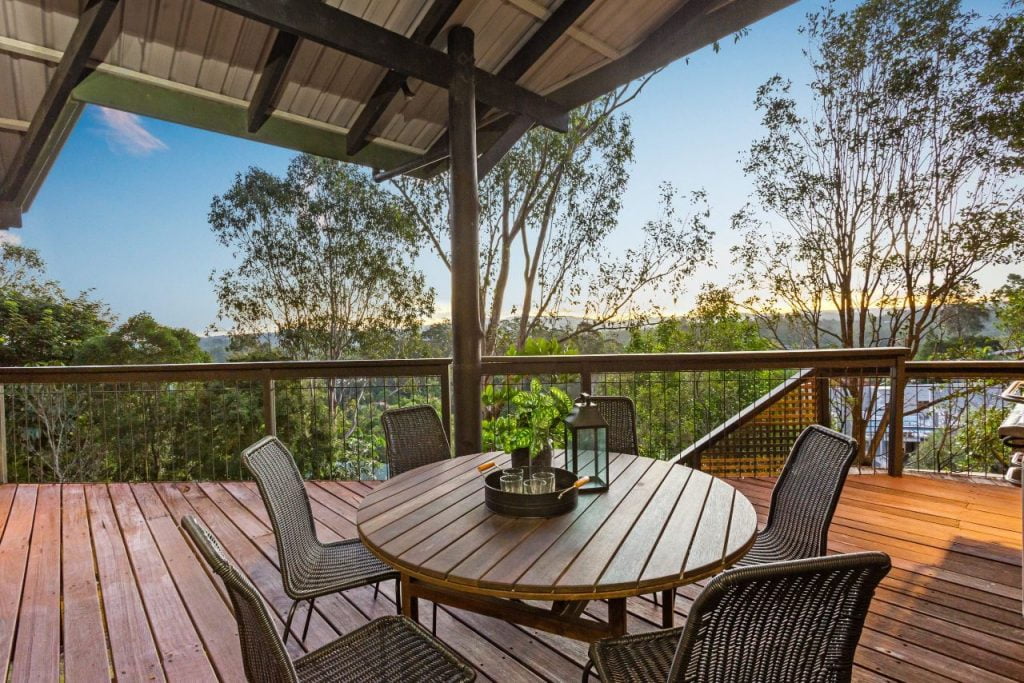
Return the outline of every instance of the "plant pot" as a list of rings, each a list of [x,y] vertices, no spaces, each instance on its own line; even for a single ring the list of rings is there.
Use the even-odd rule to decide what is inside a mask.
[[[532,467],[536,468],[547,467],[551,467],[552,459],[552,450],[550,444],[544,448],[531,461],[529,448],[522,448],[514,449],[511,454],[511,462],[510,467],[515,468],[525,468]]]

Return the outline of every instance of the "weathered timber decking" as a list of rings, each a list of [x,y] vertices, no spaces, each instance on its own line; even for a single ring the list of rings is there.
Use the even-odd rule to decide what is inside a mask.
[[[219,588],[193,555],[175,522],[184,514],[196,514],[208,524],[282,617],[290,604],[280,587],[273,536],[255,486],[245,483],[0,486],[0,667],[14,680],[99,681],[115,675],[122,681],[242,679],[234,622]],[[1024,619],[1021,615],[1021,521],[1018,489],[909,476],[850,476],[831,531],[830,548],[835,552],[877,548],[892,555],[894,568],[877,593],[857,657],[858,680],[1024,680]],[[583,644],[456,610],[441,609],[437,633],[479,669],[481,681],[578,680],[587,650]],[[393,585],[386,585],[375,602],[372,589],[358,589],[318,601],[306,647],[314,648],[376,616],[394,613]],[[319,482],[308,485],[321,534],[328,539],[353,536],[356,505],[372,484],[353,482]],[[630,630],[654,629],[661,612],[651,601],[630,599]],[[763,521],[773,483],[765,478],[734,481],[756,506]],[[677,610],[681,622],[699,586],[680,588]],[[429,624],[430,609],[420,611]]]

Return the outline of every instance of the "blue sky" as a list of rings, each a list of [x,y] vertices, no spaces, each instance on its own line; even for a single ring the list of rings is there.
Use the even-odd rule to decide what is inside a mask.
[[[50,275],[72,291],[90,289],[122,319],[138,311],[150,311],[159,321],[201,332],[216,320],[217,306],[208,275],[230,264],[230,254],[213,239],[206,218],[211,198],[227,189],[238,172],[255,165],[280,174],[294,155],[291,151],[158,121],[108,113],[91,106],[86,110],[16,234],[24,245],[39,249],[48,264]],[[740,168],[739,157],[761,131],[753,100],[756,88],[776,72],[799,83],[807,81],[808,70],[801,52],[806,43],[797,30],[813,3],[801,2],[758,23],[737,44],[727,39],[718,54],[707,48],[661,72],[628,109],[634,121],[636,161],[618,229],[610,244],[612,250],[623,249],[635,228],[656,214],[658,183],[669,180],[680,190],[706,189],[712,205],[717,267],[698,274],[690,288],[691,296],[704,281],[725,282],[733,238],[728,229],[728,217],[747,200],[751,189]],[[438,293],[439,313],[447,311],[450,287],[444,268],[426,253],[419,262]],[[683,300],[679,308],[686,310],[691,300]]]

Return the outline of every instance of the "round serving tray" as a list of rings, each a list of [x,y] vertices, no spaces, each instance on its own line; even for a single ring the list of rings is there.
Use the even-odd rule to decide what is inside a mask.
[[[574,488],[568,491],[559,499],[558,494],[562,490],[573,486],[577,479],[576,475],[567,470],[553,467],[534,467],[532,472],[549,471],[555,474],[555,492],[542,494],[522,494],[506,492],[500,489],[500,478],[504,470],[497,470],[485,475],[485,504],[492,511],[498,514],[520,517],[552,517],[572,511],[576,507],[578,500],[578,489]]]

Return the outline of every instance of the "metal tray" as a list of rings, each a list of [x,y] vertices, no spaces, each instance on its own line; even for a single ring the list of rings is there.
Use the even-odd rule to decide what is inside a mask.
[[[522,494],[505,492],[500,489],[500,477],[504,470],[497,470],[485,475],[485,504],[493,512],[507,516],[540,518],[557,516],[572,511],[576,507],[578,500],[578,489],[574,488],[558,499],[558,492],[573,485],[578,478],[571,472],[560,468],[542,468],[534,467],[533,472],[544,471],[554,472],[556,492],[541,494]]]

